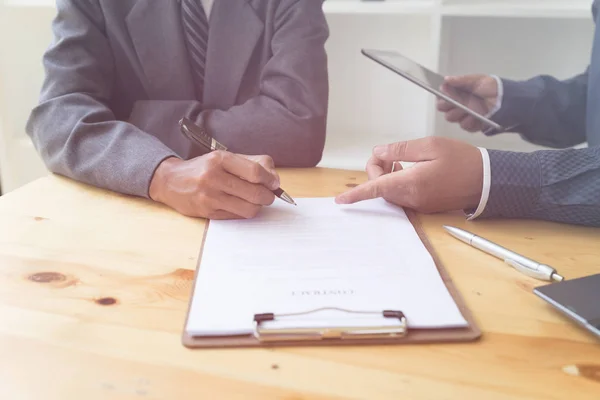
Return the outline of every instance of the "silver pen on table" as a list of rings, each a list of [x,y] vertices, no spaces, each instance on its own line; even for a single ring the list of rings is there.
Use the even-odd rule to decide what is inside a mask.
[[[518,254],[483,238],[459,228],[444,225],[444,229],[453,236],[471,246],[503,260],[508,264],[524,274],[542,280],[560,282],[564,280],[562,276],[558,274],[556,270],[548,265],[542,264]]]

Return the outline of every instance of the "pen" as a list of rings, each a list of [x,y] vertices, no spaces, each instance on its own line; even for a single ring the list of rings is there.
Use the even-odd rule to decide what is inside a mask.
[[[444,226],[444,229],[454,237],[478,249],[503,260],[508,264],[524,274],[541,280],[561,282],[565,279],[558,274],[556,270],[548,265],[542,264],[511,251],[501,246],[476,235],[456,227]]]
[[[204,130],[187,118],[184,117],[179,121],[180,129],[185,136],[192,141],[195,142],[210,151],[220,150],[227,151],[227,147],[223,145],[207,134]],[[277,197],[290,204],[297,205],[293,198],[281,188],[272,191]]]

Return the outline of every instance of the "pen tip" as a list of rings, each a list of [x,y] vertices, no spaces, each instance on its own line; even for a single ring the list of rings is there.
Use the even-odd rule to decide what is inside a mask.
[[[284,191],[283,191],[280,196],[281,199],[290,204],[297,206],[297,205],[294,199],[290,196]]]
[[[552,279],[557,282],[562,282],[564,279],[565,278],[560,275],[555,273],[553,274],[552,275]]]

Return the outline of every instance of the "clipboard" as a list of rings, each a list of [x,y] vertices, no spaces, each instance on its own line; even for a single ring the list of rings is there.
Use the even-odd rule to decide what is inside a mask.
[[[250,335],[228,336],[211,336],[195,337],[188,334],[185,329],[190,315],[191,301],[189,302],[183,329],[182,344],[189,349],[208,348],[238,348],[347,345],[384,345],[450,343],[469,342],[478,340],[482,334],[473,316],[424,232],[416,212],[406,209],[405,211],[418,236],[430,254],[447,289],[468,324],[466,327],[454,328],[419,329],[408,327],[409,322],[401,310],[375,310],[368,312],[383,318],[398,319],[398,325],[394,327],[373,326],[369,329],[348,327],[332,329],[272,330],[264,327],[264,323],[282,318],[292,318],[297,314],[279,314],[263,313],[254,316],[254,333]],[[210,222],[206,226],[195,273],[191,298],[194,297],[195,285],[202,258],[202,251]],[[361,311],[338,309],[337,311],[345,313],[357,313]],[[315,312],[320,310],[306,310],[303,314]]]

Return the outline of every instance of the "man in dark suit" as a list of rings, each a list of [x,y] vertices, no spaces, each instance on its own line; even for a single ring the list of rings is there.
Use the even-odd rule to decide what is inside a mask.
[[[27,125],[27,131],[50,171],[90,184],[126,194],[147,197],[162,202],[186,215],[213,218],[254,217],[261,207],[275,201],[271,190],[280,184],[274,166],[313,167],[320,161],[324,145],[328,97],[327,59],[324,47],[329,32],[320,0],[57,0],[58,12],[53,24],[54,40],[44,56],[46,75],[39,104],[33,111]],[[180,133],[178,122],[184,116],[193,120],[231,151],[206,154]]]
[[[540,76],[521,82],[481,75],[448,78],[444,90],[451,94],[453,86],[477,93],[485,101],[470,105],[482,113],[491,113],[493,120],[503,126],[516,126],[515,131],[530,142],[562,149],[522,153],[480,149],[459,141],[434,137],[376,147],[367,167],[369,182],[337,197],[338,203],[352,203],[374,197],[382,197],[393,203],[425,212],[435,212],[462,209],[467,211],[470,219],[490,217],[531,218],[600,227],[600,30],[596,29],[590,65],[586,72],[571,79],[560,81],[548,76]],[[474,118],[448,103],[440,100],[438,107],[449,121],[460,123],[464,129],[474,132],[484,128]],[[417,162],[412,168],[391,173],[394,161]],[[594,20],[598,26],[600,0],[595,0],[593,7]],[[589,148],[575,149],[566,148],[586,142]]]

